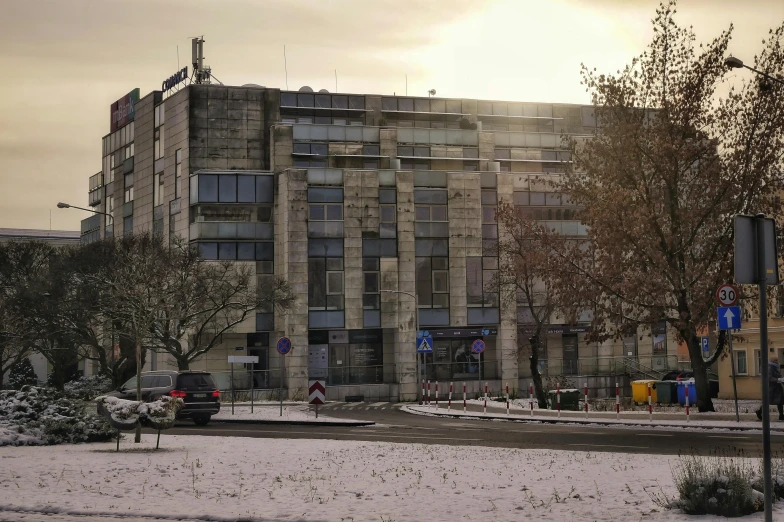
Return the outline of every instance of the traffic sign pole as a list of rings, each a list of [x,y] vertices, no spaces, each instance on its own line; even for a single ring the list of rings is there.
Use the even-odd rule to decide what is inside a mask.
[[[738,399],[737,392],[736,375],[735,362],[733,350],[732,345],[732,335],[730,330],[728,333],[728,344],[730,355],[732,370],[733,387],[735,407],[736,413],[736,420],[739,424],[739,416]]]
[[[755,216],[757,247],[757,272],[759,288],[760,316],[760,328],[759,332],[760,340],[762,374],[761,378],[762,398],[763,458],[764,496],[765,518],[766,522],[772,522],[772,498],[773,492],[772,487],[771,464],[770,429],[769,367],[768,361],[767,302],[766,289],[767,285],[766,260],[765,250],[764,215]]]

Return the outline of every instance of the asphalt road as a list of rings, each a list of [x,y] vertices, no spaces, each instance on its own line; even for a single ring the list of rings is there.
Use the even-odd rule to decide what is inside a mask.
[[[588,427],[579,425],[457,419],[414,415],[402,412],[397,408],[357,410],[325,409],[320,410],[329,417],[374,421],[377,425],[362,427],[331,427],[315,425],[254,425],[226,423],[215,421],[204,427],[182,422],[166,434],[268,438],[316,439],[398,442],[434,444],[585,451],[606,451],[628,453],[644,453],[668,455],[682,453],[692,453],[707,455],[719,449],[742,450],[749,456],[761,455],[761,435],[741,432],[719,433],[710,430],[700,431],[638,427]],[[784,435],[772,435],[772,452],[784,456]]]

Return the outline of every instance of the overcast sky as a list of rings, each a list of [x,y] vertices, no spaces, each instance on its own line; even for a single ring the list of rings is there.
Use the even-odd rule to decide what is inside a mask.
[[[251,84],[287,88],[282,48],[286,46],[289,89],[305,86],[334,91],[337,71],[337,90],[344,92],[398,94],[407,94],[424,96],[433,87],[439,96],[529,101],[587,103],[588,97],[580,83],[580,62],[605,72],[614,72],[642,51],[652,36],[650,21],[659,2],[644,0],[48,0],[2,0],[0,10],[0,227],[39,228],[51,228],[78,230],[84,211],[56,209],[58,200],[87,207],[88,177],[101,169],[101,137],[109,132],[109,105],[137,86],[143,97],[179,68],[190,62],[190,37],[204,33],[206,62],[225,85]],[[736,24],[730,51],[750,62],[769,28],[784,20],[784,0],[681,0],[678,22],[694,26],[698,41],[708,41],[732,23]]]

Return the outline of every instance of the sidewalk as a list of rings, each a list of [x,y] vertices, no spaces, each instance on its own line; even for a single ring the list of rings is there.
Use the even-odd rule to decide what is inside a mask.
[[[726,413],[698,413],[693,409],[688,421],[684,413],[654,413],[652,422],[647,412],[633,411],[621,412],[617,420],[615,412],[589,412],[587,418],[584,411],[561,411],[559,416],[558,412],[553,410],[533,409],[533,416],[530,410],[524,410],[518,407],[510,408],[510,414],[506,415],[506,406],[488,402],[486,414],[481,411],[476,411],[477,406],[483,408],[479,401],[468,401],[473,408],[465,412],[461,402],[453,402],[451,410],[442,401],[437,408],[434,402],[429,405],[413,405],[402,407],[401,411],[413,414],[437,415],[458,418],[474,418],[478,419],[522,421],[546,423],[566,423],[605,426],[622,425],[682,428],[715,429],[745,431],[761,431],[762,426],[754,414],[740,414],[740,422],[735,421],[735,415]],[[771,432],[784,435],[784,422],[775,421],[772,414]]]
[[[314,411],[306,403],[284,403],[283,410],[281,415],[279,403],[255,404],[251,413],[250,402],[245,405],[239,405],[235,403],[233,415],[231,405],[222,404],[220,413],[212,416],[212,420],[216,422],[242,424],[276,424],[299,425],[342,426],[366,426],[375,424],[374,422],[330,417],[321,411],[317,419]]]

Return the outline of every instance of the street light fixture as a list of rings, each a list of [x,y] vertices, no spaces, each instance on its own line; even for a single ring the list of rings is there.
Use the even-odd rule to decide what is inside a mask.
[[[415,306],[415,310],[414,312],[415,318],[416,338],[420,329],[419,326],[418,299],[416,293],[406,292],[408,291],[390,290],[380,290],[381,293],[387,293],[404,294],[414,298]],[[417,367],[416,371],[417,381],[417,394],[419,399],[419,403],[422,404],[423,399],[422,394],[422,387],[420,384],[420,377],[419,358],[418,353],[415,352],[417,361]],[[423,353],[423,360],[426,355]],[[415,342],[415,351],[416,349],[416,340]]]
[[[752,67],[745,64],[738,58],[731,56],[729,56],[724,62],[727,67],[731,69],[735,69],[746,68],[767,79],[780,84],[784,84],[784,80],[780,78],[776,77]]]
[[[111,224],[113,224],[113,218],[112,214],[111,214],[93,209],[80,207],[76,206],[66,203],[62,202],[57,202],[57,208],[63,209],[72,208],[103,215],[108,216],[111,220]]]

